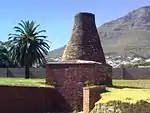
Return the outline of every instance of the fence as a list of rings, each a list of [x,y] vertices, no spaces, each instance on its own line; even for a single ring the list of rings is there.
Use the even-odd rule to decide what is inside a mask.
[[[7,68],[9,69],[5,68],[0,68],[0,77],[24,77],[25,71],[25,69],[23,68]],[[30,76],[33,78],[44,78],[45,74],[45,68],[30,68]]]
[[[111,71],[113,71],[113,79],[150,79],[150,68],[115,68]]]
[[[115,79],[150,79],[150,68],[122,68],[124,69],[118,68],[113,68],[112,71],[113,75],[112,78]],[[8,72],[6,68],[0,68],[0,77],[24,77],[24,68],[8,68]],[[45,68],[31,68],[30,71],[30,76],[33,78],[44,78],[45,76]]]

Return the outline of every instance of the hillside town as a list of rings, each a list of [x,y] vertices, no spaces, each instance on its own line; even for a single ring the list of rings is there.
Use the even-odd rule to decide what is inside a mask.
[[[140,62],[150,63],[150,58],[144,59],[140,57],[129,57],[115,56],[110,56],[106,55],[105,57],[107,64],[111,65],[113,68],[120,68],[121,65],[128,66],[126,67],[130,66],[130,67],[137,64],[142,63]],[[56,62],[61,61],[61,57],[57,57],[59,58],[51,58],[47,61],[52,62]],[[148,66],[137,66],[141,68],[148,67],[150,66]]]
[[[114,68],[118,68],[122,65],[126,65],[125,66],[129,65],[133,65],[138,63],[142,61],[143,61],[143,59],[139,57],[133,57],[135,58],[129,57],[124,58],[121,56],[106,56],[106,62]]]

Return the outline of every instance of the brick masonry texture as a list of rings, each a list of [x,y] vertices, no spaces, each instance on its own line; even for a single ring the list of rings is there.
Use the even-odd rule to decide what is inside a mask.
[[[62,108],[61,105],[62,103],[62,106],[65,102],[64,100],[58,92],[53,88],[44,88],[32,87],[14,86],[0,86],[0,103],[1,101],[0,108],[0,113],[43,113],[48,112],[48,111],[52,113],[52,112],[56,113],[60,111],[57,110],[64,111],[65,111],[66,108]]]
[[[98,34],[95,22],[95,15],[91,13],[86,13],[82,12],[75,15],[74,24],[71,37],[67,44],[62,57],[62,61],[73,60],[86,60],[99,62],[104,63],[106,63],[104,55],[103,48],[102,49],[100,38]]]
[[[82,91],[86,81],[90,81],[93,84],[106,84],[110,85],[112,84],[111,73],[111,67],[108,65],[101,64],[96,62],[90,63],[76,63],[72,61],[71,62],[67,61],[69,62],[63,62],[47,64],[46,69],[46,83],[54,85],[56,88],[62,95],[65,99],[68,104],[70,105],[71,109],[75,109],[82,110],[83,106],[83,91]]]
[[[90,87],[84,87],[83,90],[83,113],[88,113],[94,108],[95,104],[95,102],[96,102],[101,98],[100,95],[102,93],[106,91],[106,88],[101,86],[92,86]]]

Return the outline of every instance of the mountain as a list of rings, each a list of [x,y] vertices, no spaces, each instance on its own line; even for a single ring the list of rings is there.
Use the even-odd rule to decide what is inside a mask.
[[[50,51],[46,57],[47,61],[57,61],[57,59],[59,59],[61,57],[66,46],[64,44],[64,46],[54,50]]]
[[[137,9],[129,13],[123,17],[117,19],[104,24],[102,26],[98,27],[98,31],[101,38],[102,44],[104,48],[105,53],[114,53],[118,54],[123,55],[126,53],[126,55],[137,54],[147,57],[150,56],[150,6],[146,6]]]
[[[105,54],[114,55],[118,55],[125,56],[123,55],[134,56],[140,56],[145,58],[150,57],[150,6],[144,6],[130,12],[126,15],[115,20],[105,23],[99,27],[97,29],[101,39],[101,41],[104,51]],[[57,57],[57,58],[61,56],[63,52],[65,46],[64,46],[49,53],[48,57]]]

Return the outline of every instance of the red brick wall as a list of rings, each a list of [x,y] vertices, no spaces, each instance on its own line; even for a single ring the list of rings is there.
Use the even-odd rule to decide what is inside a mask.
[[[83,110],[83,91],[82,91],[86,81],[89,81],[94,84],[107,84],[107,83],[111,84],[111,80],[107,78],[112,78],[107,76],[110,72],[111,73],[111,68],[110,66],[96,63],[72,63],[66,62],[68,63],[55,63],[47,64],[46,69],[46,83],[48,84],[52,84],[57,87],[56,88],[62,95],[66,101],[70,106],[73,109]],[[111,74],[109,75],[111,76]]]
[[[43,113],[47,111],[53,112],[57,112],[57,110],[62,110],[63,112],[63,108],[60,108],[60,105],[66,102],[64,102],[64,101],[56,90],[51,88],[45,88],[31,87],[13,86],[0,86],[0,113]]]
[[[83,90],[83,113],[88,113],[94,108],[95,104],[95,102],[96,102],[101,98],[100,95],[102,93],[106,90],[105,87],[97,86],[92,86],[94,87],[90,86],[92,87],[84,87]]]

